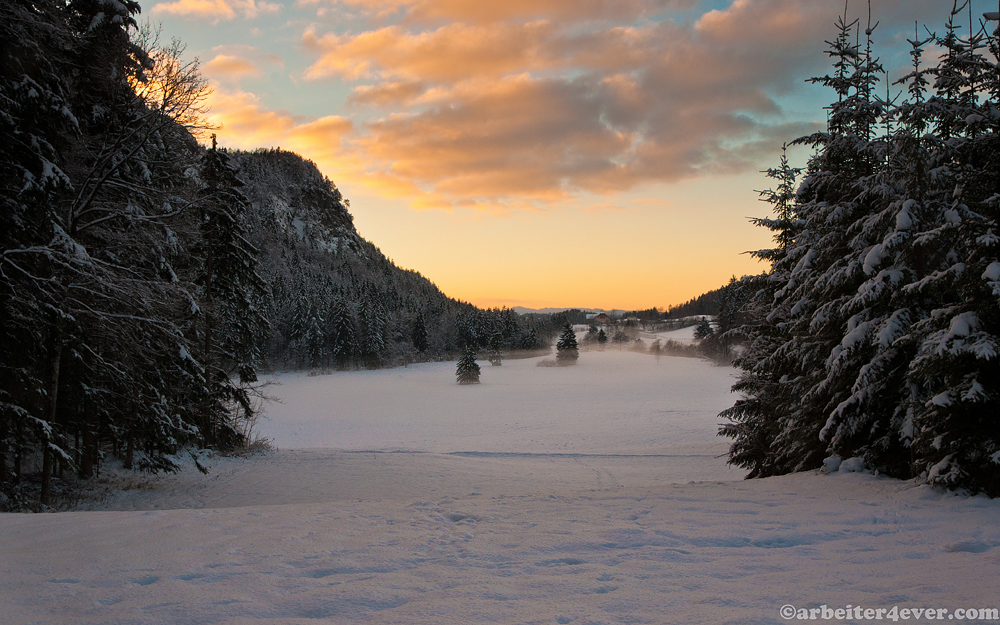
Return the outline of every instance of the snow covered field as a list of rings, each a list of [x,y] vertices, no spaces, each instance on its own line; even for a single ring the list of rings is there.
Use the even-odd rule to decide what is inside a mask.
[[[1000,607],[1000,506],[996,501],[945,494],[907,483],[859,474],[807,474],[747,482],[720,457],[728,443],[715,436],[718,411],[731,404],[732,370],[693,360],[611,351],[583,353],[575,368],[536,368],[537,359],[507,360],[499,369],[484,362],[481,385],[462,388],[454,383],[454,363],[424,364],[401,369],[320,376],[282,375],[262,430],[280,451],[248,459],[215,457],[208,477],[193,470],[140,482],[83,512],[0,516],[0,623],[428,623],[781,623],[781,605],[802,607],[941,608]]]

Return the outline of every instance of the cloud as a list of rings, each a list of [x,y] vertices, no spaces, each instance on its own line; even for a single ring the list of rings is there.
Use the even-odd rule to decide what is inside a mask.
[[[426,23],[459,22],[471,24],[493,24],[506,21],[519,21],[547,18],[563,21],[608,21],[629,22],[670,9],[687,9],[695,5],[697,0],[506,0],[502,2],[471,2],[467,0],[342,0],[339,4],[361,10],[374,17],[385,18],[403,16],[408,23]],[[328,4],[330,0],[301,0],[301,4],[314,5]]]
[[[207,104],[211,109],[205,121],[216,127],[220,144],[232,148],[250,150],[262,147],[281,147],[298,153],[316,163],[324,173],[332,178],[350,179],[353,187],[375,192],[385,197],[398,197],[410,199],[418,209],[449,209],[452,205],[408,180],[380,170],[356,146],[357,132],[354,123],[346,117],[330,115],[315,119],[305,119],[284,111],[267,109],[256,94],[238,89],[225,89],[216,84]]]
[[[229,45],[227,46],[216,46],[211,51],[217,54],[201,68],[206,77],[218,82],[237,83],[245,77],[261,77],[264,73],[261,65],[283,68],[284,64],[280,57],[272,54],[263,54],[251,45]]]
[[[321,57],[305,74],[313,80],[335,77],[369,82],[355,87],[350,101],[357,105],[373,104],[391,109],[390,114],[366,124],[356,142],[378,171],[432,192],[444,203],[455,206],[562,201],[579,192],[614,193],[648,182],[672,181],[701,174],[759,169],[757,159],[766,148],[778,149],[783,141],[771,140],[764,118],[781,112],[767,90],[784,88],[788,66],[795,60],[795,44],[777,45],[765,53],[739,50],[735,42],[723,48],[696,28],[666,21],[635,26],[613,26],[576,33],[549,22],[480,26],[457,23],[412,33],[397,25],[355,35],[319,35],[308,30],[303,42]],[[722,20],[715,18],[713,36],[720,32]]]
[[[542,22],[492,27],[454,23],[433,30],[411,33],[398,26],[392,26],[351,36],[330,34],[319,36],[312,30],[307,30],[303,38],[303,45],[320,53],[320,58],[305,71],[304,78],[311,80],[332,78],[361,79],[374,78],[407,80],[456,81],[472,76],[498,76],[513,72],[541,69],[553,61],[539,57],[544,52],[539,49],[540,44],[552,37],[555,26]]]
[[[240,17],[244,19],[253,19],[265,14],[273,14],[279,12],[282,8],[281,4],[255,0],[175,0],[171,2],[160,2],[153,6],[151,11],[151,15],[173,15],[189,19],[200,19],[211,20],[215,23],[222,21],[228,21]]]
[[[525,210],[565,202],[586,193],[611,194],[644,185],[707,175],[753,172],[771,163],[783,143],[819,128],[819,124],[786,119],[781,98],[802,89],[803,79],[826,68],[823,39],[832,38],[839,9],[827,0],[735,0],[699,16],[673,11],[695,7],[694,0],[515,0],[487,3],[447,0],[299,0],[303,3],[363,14],[362,29],[322,32],[322,21],[305,29],[300,43],[315,59],[299,76],[307,81],[347,83],[353,124],[331,123],[342,163],[348,154],[360,183],[388,196],[405,197],[417,208],[463,208],[482,211]],[[882,29],[890,38],[909,17],[907,11],[930,11],[932,0],[884,0],[875,7],[887,16]],[[318,151],[320,130],[293,120],[281,135]],[[262,118],[258,134],[278,123],[253,101],[233,108],[234,121],[257,106]],[[233,64],[233,73],[241,75],[236,59],[220,59]]]
[[[382,107],[406,104],[425,92],[427,88],[427,83],[419,82],[387,82],[374,85],[360,85],[355,87],[349,97],[349,103],[360,105],[372,105]]]
[[[219,54],[201,68],[206,77],[217,80],[226,80],[237,81],[242,78],[248,76],[255,77],[263,74],[262,70],[249,60],[231,55]]]
[[[305,119],[294,116],[285,111],[275,111],[266,109],[255,94],[245,91],[216,88],[209,99],[210,112],[206,120],[219,128],[218,133],[220,139],[226,146],[244,149],[281,146],[301,152],[309,158],[338,162],[338,168],[349,162],[352,170],[358,170],[359,159],[352,155],[346,141],[354,132],[354,123],[343,116],[330,115],[315,119]]]
[[[252,149],[257,147],[278,145],[297,124],[296,120],[289,112],[268,110],[255,94],[243,91],[229,91],[216,86],[208,101],[210,111],[206,119],[208,123],[218,127],[218,135],[223,144],[233,148]]]

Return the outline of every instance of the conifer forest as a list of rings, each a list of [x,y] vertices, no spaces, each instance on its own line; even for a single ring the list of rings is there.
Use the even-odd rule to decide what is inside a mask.
[[[15,508],[26,496],[24,476],[40,481],[40,502],[49,503],[53,476],[92,477],[106,457],[120,458],[126,467],[155,472],[175,470],[177,453],[190,446],[229,450],[247,444],[264,391],[257,372],[279,368],[335,369],[372,368],[447,358],[467,345],[484,350],[493,335],[504,349],[537,349],[555,328],[524,322],[509,309],[484,310],[446,296],[419,273],[399,268],[357,233],[342,193],[311,163],[292,153],[274,149],[243,152],[223,150],[203,121],[207,85],[195,63],[182,61],[183,45],[162,42],[155,30],[137,23],[140,5],[133,0],[13,0],[0,5],[0,192],[3,204],[0,214],[0,487]]]

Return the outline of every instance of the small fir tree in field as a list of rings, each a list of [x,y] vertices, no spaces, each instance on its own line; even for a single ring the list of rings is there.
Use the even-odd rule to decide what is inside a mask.
[[[596,341],[602,350],[608,341],[608,337],[603,328],[598,330]]]
[[[579,351],[575,333],[570,323],[568,322],[563,326],[563,330],[557,343],[557,361],[559,365],[570,365],[575,364],[579,356]]]
[[[475,353],[472,347],[468,345],[465,348],[462,358],[458,361],[456,373],[457,383],[463,385],[480,383],[480,367],[476,362]]]

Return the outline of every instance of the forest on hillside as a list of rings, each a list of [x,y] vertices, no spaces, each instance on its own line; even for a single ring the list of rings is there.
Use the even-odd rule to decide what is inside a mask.
[[[751,478],[819,468],[834,470],[845,461],[894,477],[921,479],[931,484],[1000,496],[1000,316],[1000,70],[1000,13],[973,16],[968,2],[955,2],[940,31],[918,30],[911,42],[912,71],[890,84],[876,53],[877,24],[841,21],[828,49],[833,71],[812,81],[833,90],[826,130],[794,141],[815,150],[804,170],[791,167],[785,157],[768,174],[777,184],[761,196],[773,206],[774,215],[755,222],[773,232],[775,247],[754,253],[772,266],[767,273],[737,282],[746,299],[742,326],[731,331],[747,345],[736,363],[743,375],[734,388],[744,397],[722,415],[730,420],[720,433],[733,439],[729,461],[749,470]]]
[[[73,487],[71,477],[90,479],[110,456],[121,459],[125,467],[149,471],[175,471],[178,453],[187,448],[236,449],[248,444],[263,393],[259,370],[302,367],[319,370],[377,367],[450,357],[466,344],[482,350],[492,342],[507,350],[540,348],[553,330],[542,323],[526,323],[508,309],[483,310],[448,297],[422,275],[398,267],[358,234],[338,188],[308,161],[284,150],[226,151],[203,122],[207,86],[195,63],[183,61],[180,42],[162,43],[156,31],[136,24],[140,6],[133,0],[14,0],[0,4],[0,182],[0,335],[0,506],[14,508],[51,503],[55,491]]]

